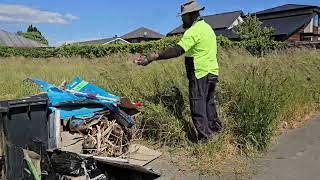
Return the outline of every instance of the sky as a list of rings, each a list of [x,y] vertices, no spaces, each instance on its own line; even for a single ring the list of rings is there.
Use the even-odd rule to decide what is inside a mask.
[[[51,46],[55,46],[60,45],[66,42],[72,42],[106,38],[112,37],[116,35],[120,36],[125,34],[142,26],[164,34],[168,33],[173,29],[181,24],[181,20],[177,15],[180,9],[180,5],[188,0],[0,0],[0,29],[11,32],[26,31],[28,25],[32,24],[36,26],[48,40]],[[244,11],[245,13],[254,12],[281,5],[288,4],[320,5],[320,0],[226,0],[222,1],[212,0],[198,0],[198,3],[206,7],[206,9],[201,15],[207,15],[225,12],[240,10]]]

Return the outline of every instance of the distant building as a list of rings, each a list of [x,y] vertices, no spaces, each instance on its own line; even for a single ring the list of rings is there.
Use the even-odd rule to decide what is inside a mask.
[[[158,40],[164,37],[165,36],[161,34],[149,29],[142,27],[119,37],[117,36],[112,37],[114,38],[109,38],[93,40],[80,42],[71,43],[71,44],[78,45],[103,45],[115,43],[138,43],[144,41]]]
[[[12,47],[27,48],[35,48],[44,47],[48,47],[47,45],[43,44],[40,43],[26,38],[19,35],[15,33],[7,32],[3,30],[0,30],[0,46]]]
[[[121,38],[132,43],[138,43],[144,41],[149,41],[162,39],[165,36],[159,33],[144,27],[141,27],[133,31],[128,33],[128,34],[121,36]]]
[[[314,6],[305,5],[289,4],[269,9],[255,13],[255,14],[259,19],[262,23],[262,26],[266,27],[273,28],[275,31],[273,35],[276,40],[284,41],[288,40],[289,41],[313,41],[320,40],[320,24],[319,20],[320,12],[320,7]]]
[[[232,12],[229,12],[218,14],[203,16],[203,18],[214,30],[217,36],[222,35],[231,39],[235,39],[238,37],[234,31],[233,30],[234,27],[243,22],[243,18],[244,14],[242,11],[236,11]],[[185,31],[181,25],[167,34],[167,36],[179,35],[184,33]]]
[[[304,5],[291,4],[288,4],[280,6],[254,13],[262,23],[263,27],[273,28],[275,32],[274,32],[273,36],[275,40],[282,41],[316,41],[320,40],[320,7],[316,6]],[[242,11],[237,11],[233,12],[230,12],[206,16],[203,17],[206,22],[212,27],[217,35],[222,35],[230,39],[239,39],[238,35],[233,31],[233,28],[242,22],[245,17]],[[168,33],[167,36],[178,35],[183,34],[185,30],[180,25],[179,27]]]
[[[117,36],[112,37],[114,38],[109,38],[94,40],[92,40],[80,42],[69,43],[71,44],[76,45],[103,45],[117,43],[122,43],[126,44],[131,43]]]

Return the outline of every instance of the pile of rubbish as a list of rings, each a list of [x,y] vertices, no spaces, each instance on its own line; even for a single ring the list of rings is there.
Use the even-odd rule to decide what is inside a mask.
[[[154,174],[153,172],[142,168],[147,162],[161,155],[155,151],[155,156],[151,154],[146,161],[143,154],[141,162],[136,157],[134,161],[130,161],[130,156],[136,156],[139,149],[144,149],[144,153],[150,150],[136,145],[131,146],[130,142],[132,138],[132,130],[135,124],[134,117],[139,114],[139,108],[143,106],[142,102],[133,103],[127,98],[114,95],[99,87],[91,83],[84,81],[80,77],[76,77],[68,84],[64,81],[59,87],[39,79],[34,78],[28,79],[39,86],[48,97],[49,101],[50,116],[49,121],[50,134],[48,146],[48,150],[51,151],[50,156],[51,165],[56,173],[61,177],[58,179],[73,179],[69,177],[87,177],[83,179],[107,179],[107,174],[106,167],[110,174],[110,167],[116,166],[128,169],[135,169],[141,172]],[[137,153],[134,155],[129,153]]]
[[[82,137],[82,153],[86,154],[107,156],[108,157],[117,157],[128,151],[129,142],[131,138],[129,129],[134,125],[132,115],[136,114],[140,111],[136,110],[141,107],[142,103],[133,103],[127,98],[121,98],[111,94],[93,84],[76,77],[70,84],[63,83],[58,87],[39,79],[33,78],[31,80],[40,86],[43,92],[47,93],[50,103],[50,108],[52,112],[59,112],[59,114],[55,113],[56,118],[61,120],[64,130],[73,134],[78,132]],[[61,148],[58,143],[54,148]]]

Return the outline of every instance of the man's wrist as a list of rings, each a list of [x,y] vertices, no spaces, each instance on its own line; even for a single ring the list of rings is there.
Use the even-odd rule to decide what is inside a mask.
[[[155,61],[160,59],[160,55],[157,53],[155,53],[155,60],[154,58]]]
[[[147,58],[150,62],[159,60],[160,58],[159,54],[157,53],[152,53],[148,55],[150,57]]]

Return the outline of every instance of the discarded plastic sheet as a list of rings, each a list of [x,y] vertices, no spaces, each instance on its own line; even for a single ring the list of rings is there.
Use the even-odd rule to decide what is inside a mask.
[[[67,85],[65,89],[57,87],[49,83],[39,79],[33,78],[32,77],[32,81],[33,81],[40,86],[43,92],[47,92],[52,106],[55,107],[59,106],[60,103],[88,101],[91,101],[96,103],[105,104],[112,104],[116,105],[120,98],[120,97],[113,95],[102,89],[88,82],[82,80],[78,77],[76,77],[71,83]],[[106,97],[104,98],[96,98],[97,96],[100,97]],[[108,99],[110,100],[105,100]]]
[[[32,82],[33,81],[40,86],[43,92],[47,92],[50,103],[52,110],[55,110],[55,108],[60,106],[65,105],[64,107],[60,107],[61,111],[60,113],[62,119],[65,119],[73,117],[79,118],[82,117],[89,117],[94,115],[94,113],[104,109],[98,105],[109,105],[111,104],[116,105],[117,101],[110,101],[94,99],[83,96],[77,95],[75,93],[71,93],[64,89],[60,89],[53,85],[40,79],[32,78]],[[113,98],[119,98],[87,82],[83,81],[77,76],[67,87],[74,88],[69,90],[76,90],[80,92],[84,91],[86,93],[95,93],[97,92],[108,97]],[[85,100],[87,103],[96,104],[96,106],[85,106],[82,104]],[[77,103],[80,105],[77,107]]]
[[[79,118],[90,117],[94,116],[98,112],[107,109],[114,113],[117,117],[121,124],[127,127],[133,127],[133,120],[131,116],[127,114],[123,111],[117,106],[121,98],[110,93],[93,84],[80,79],[80,77],[76,77],[71,83],[66,85],[66,87],[57,87],[52,84],[36,78],[31,78],[31,80],[41,87],[42,91],[47,93],[50,103],[50,108],[53,112],[57,110],[57,107],[60,111],[60,115],[61,119]]]
[[[95,113],[103,110],[103,108],[96,108],[78,107],[63,107],[65,108],[60,108],[61,114],[61,119],[80,118],[85,117],[90,117],[95,115]],[[50,108],[53,112],[57,110],[57,108],[52,107]]]
[[[71,90],[71,91],[83,93],[81,94],[90,98],[95,99],[101,102],[109,104],[109,103],[113,103],[115,106],[118,101],[119,101],[120,97],[113,95],[97,86],[93,84],[82,80],[78,77],[76,77],[71,83],[67,85],[67,90]]]

